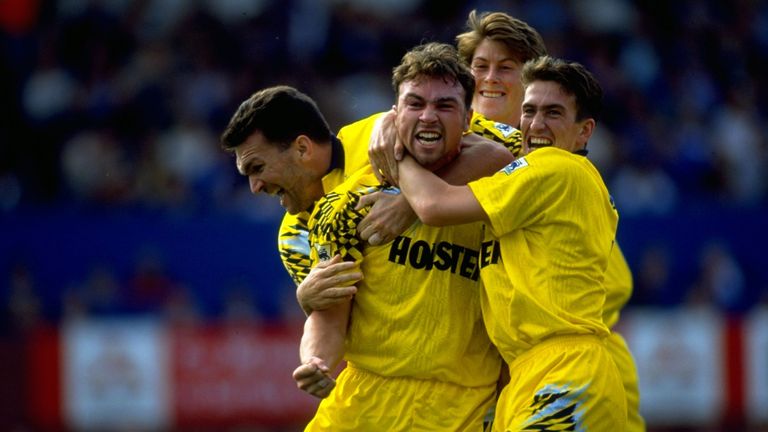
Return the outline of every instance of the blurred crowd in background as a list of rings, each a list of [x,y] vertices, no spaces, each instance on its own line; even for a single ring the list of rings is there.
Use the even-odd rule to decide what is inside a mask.
[[[504,11],[528,22],[541,33],[551,54],[586,64],[604,85],[606,110],[588,150],[614,195],[622,219],[634,224],[703,213],[713,225],[732,223],[731,214],[768,216],[768,2],[757,0],[709,1],[555,0],[522,1],[356,0],[59,0],[0,0],[0,220],[31,214],[137,212],[170,219],[182,214],[206,218],[232,218],[269,227],[262,239],[231,238],[231,244],[248,243],[276,256],[274,234],[283,211],[275,198],[251,195],[247,181],[237,175],[232,157],[219,149],[218,137],[237,105],[254,91],[273,84],[290,84],[315,97],[333,129],[393,105],[390,72],[409,48],[424,41],[454,42],[470,11]],[[182,320],[197,316],[194,298],[206,296],[185,287],[184,275],[166,273],[162,263],[173,258],[147,253],[134,258],[134,274],[116,274],[106,265],[96,265],[82,279],[58,280],[57,308],[47,308],[38,265],[17,258],[0,263],[2,297],[14,326],[104,311],[158,310]],[[666,247],[625,245],[637,283],[631,305],[673,305],[706,301],[726,310],[743,311],[768,298],[760,244],[748,250],[717,239],[691,252],[694,272],[679,274]],[[289,303],[293,287],[266,285],[216,289],[225,305],[214,312],[218,316],[253,318],[265,314],[254,301],[254,290],[285,291]],[[280,308],[277,314],[301,313],[293,305]],[[78,245],[55,245],[63,255]]]

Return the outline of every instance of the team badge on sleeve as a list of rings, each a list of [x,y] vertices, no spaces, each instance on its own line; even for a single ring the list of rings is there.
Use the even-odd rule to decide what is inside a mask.
[[[528,165],[527,161],[524,156],[520,158],[515,160],[508,164],[506,167],[502,168],[502,171],[509,175],[513,172],[521,168],[529,166]]]
[[[331,251],[331,246],[328,244],[315,244],[314,247],[317,253],[318,260],[321,262],[327,261],[332,258]]]

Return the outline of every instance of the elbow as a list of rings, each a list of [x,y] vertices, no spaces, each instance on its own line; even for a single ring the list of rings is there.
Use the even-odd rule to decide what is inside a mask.
[[[440,201],[431,197],[427,197],[414,203],[413,209],[419,219],[423,224],[433,226],[442,226],[446,225],[445,221],[440,216],[441,212]]]

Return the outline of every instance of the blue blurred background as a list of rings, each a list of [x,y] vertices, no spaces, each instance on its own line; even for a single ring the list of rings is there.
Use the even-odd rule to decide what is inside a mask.
[[[531,1],[345,0],[102,0],[0,0],[0,293],[3,337],[10,341],[42,323],[55,326],[74,318],[149,315],[182,322],[246,320],[262,324],[300,318],[291,283],[277,257],[275,236],[282,210],[273,198],[251,196],[246,179],[237,176],[232,157],[219,150],[218,137],[238,103],[260,88],[280,83],[293,85],[314,97],[334,128],[393,105],[390,72],[405,51],[424,40],[453,43],[471,9],[505,11],[528,22],[542,34],[551,54],[584,63],[604,85],[607,107],[589,151],[615,197],[621,217],[618,237],[634,272],[635,291],[628,307],[684,308],[705,305],[726,316],[740,316],[768,302],[767,218],[768,214],[768,2],[757,0],[714,1],[548,0]]]

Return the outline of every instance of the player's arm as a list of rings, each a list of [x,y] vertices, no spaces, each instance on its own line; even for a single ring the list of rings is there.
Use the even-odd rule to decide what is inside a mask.
[[[402,159],[404,148],[403,144],[397,139],[395,123],[396,114],[393,108],[378,118],[372,132],[369,142],[368,155],[374,173],[382,183],[386,182],[395,186],[398,182],[397,162]]]
[[[358,226],[359,237],[374,246],[390,242],[403,232],[417,220],[416,216],[404,198],[398,194],[394,194],[383,192],[377,192],[363,196],[357,206],[357,210],[370,206],[370,211]],[[403,147],[397,138],[396,130],[394,121],[396,116],[394,109],[380,116],[377,120],[370,137],[368,151],[370,163],[374,173],[380,182],[397,185],[397,162],[403,153]]]
[[[470,133],[462,138],[462,150],[458,157],[436,174],[452,185],[463,185],[470,181],[493,174],[513,160],[514,156],[502,146],[492,140]],[[377,192],[361,198],[358,208],[372,205],[370,213],[362,220],[358,227],[361,238],[373,245],[383,244],[391,241],[416,221],[416,215],[410,205],[404,197],[383,192]],[[394,127],[394,116],[388,113],[379,119],[379,123],[373,132],[369,149],[369,153],[374,171],[378,171],[374,160],[389,167],[389,162],[403,158],[396,152],[402,145],[394,146],[395,155],[391,147],[384,144],[398,141]],[[383,176],[397,178],[397,170],[382,169]],[[387,153],[389,157],[373,155]]]
[[[351,306],[351,299],[324,310],[315,310],[306,319],[300,345],[300,355],[301,365],[293,372],[293,377],[300,389],[319,398],[327,397],[335,385],[335,381],[331,375],[343,357],[344,349],[344,344]]]
[[[336,299],[331,306],[325,308],[312,310],[305,321],[303,334],[301,339],[299,352],[301,364],[293,373],[293,377],[300,389],[314,396],[321,398],[327,397],[335,385],[335,381],[331,375],[343,357],[346,333],[351,309],[352,295]],[[351,278],[347,277],[346,283],[352,284],[362,278],[357,261],[341,262],[341,255],[337,254],[326,262],[320,261],[310,273],[318,277],[311,279],[309,275],[301,284],[305,284],[310,280],[317,280],[320,285],[324,284],[332,285],[338,281],[344,280],[344,275],[358,275]],[[346,273],[321,275],[330,268],[345,268]],[[356,288],[352,287],[355,293]]]
[[[342,260],[340,255],[335,255],[332,259],[320,262],[314,267],[310,271],[298,286],[296,292],[297,299],[303,311],[308,315],[313,311],[327,309],[343,302],[351,300],[352,296],[357,292],[357,288],[353,285],[362,279],[363,275],[357,268],[356,263]]]
[[[301,364],[294,372],[293,377],[299,388],[315,396],[322,398],[327,396],[336,384],[331,375],[343,357],[352,301],[352,295],[325,310],[313,310],[306,319],[299,352]],[[350,284],[360,279],[363,275],[359,272],[363,257],[362,241],[357,238],[356,228],[362,213],[350,211],[356,203],[354,199],[374,187],[360,186],[353,191],[333,192],[328,194],[317,203],[308,227],[308,237],[312,262],[326,269],[330,266],[321,263],[326,261],[333,266],[339,267],[350,266],[341,262],[342,258],[354,265],[346,271],[350,273],[358,272],[359,277],[348,280]],[[353,197],[348,201],[339,201],[339,197]],[[339,203],[340,207],[334,207],[334,203]]]
[[[401,194],[394,194],[387,191],[379,191],[361,197],[357,205],[358,210],[368,206],[372,206],[369,212],[362,220],[358,226],[358,231],[361,239],[374,246],[387,243],[393,240],[415,222],[417,218],[407,201]]]
[[[508,150],[494,141],[474,133],[467,133],[462,138],[462,151],[460,156],[437,174],[447,182],[454,185],[463,185],[470,181],[492,174],[506,165],[514,159],[514,155]],[[394,185],[399,185],[397,162],[402,160],[405,151],[404,146],[397,136],[395,121],[396,115],[393,109],[378,118],[369,142],[369,158],[374,172],[380,181],[386,181]]]
[[[435,173],[448,183],[454,185],[464,185],[471,181],[493,174],[514,160],[514,156],[504,147],[493,141],[476,134],[470,133],[462,137],[461,145],[462,149],[457,158],[445,167]]]
[[[449,184],[433,173],[423,168],[411,156],[406,156],[399,162],[400,186],[402,191],[414,211],[422,222],[428,225],[441,226],[466,223],[478,221],[488,221],[488,217],[469,187],[465,185],[457,186]]]

